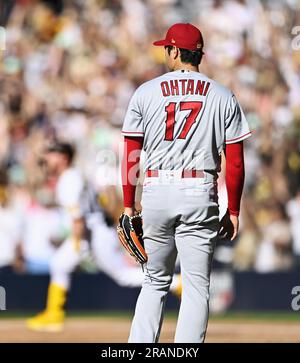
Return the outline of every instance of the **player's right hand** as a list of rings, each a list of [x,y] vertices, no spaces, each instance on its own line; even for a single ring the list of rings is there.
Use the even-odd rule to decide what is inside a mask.
[[[221,218],[220,225],[219,234],[220,238],[224,239],[228,239],[232,241],[236,238],[238,233],[239,227],[239,220],[238,216],[230,215],[228,210],[222,219]]]

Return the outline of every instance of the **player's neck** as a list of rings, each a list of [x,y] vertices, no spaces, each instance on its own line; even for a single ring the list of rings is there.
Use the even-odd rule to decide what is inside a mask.
[[[175,65],[173,71],[183,70],[190,71],[199,72],[198,66],[194,66],[190,64],[184,63],[180,63],[177,65]]]

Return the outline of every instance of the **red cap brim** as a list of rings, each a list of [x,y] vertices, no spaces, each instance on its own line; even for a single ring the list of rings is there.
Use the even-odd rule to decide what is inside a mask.
[[[162,40],[160,40],[153,42],[153,45],[158,46],[165,46],[172,45],[168,40],[164,39]]]

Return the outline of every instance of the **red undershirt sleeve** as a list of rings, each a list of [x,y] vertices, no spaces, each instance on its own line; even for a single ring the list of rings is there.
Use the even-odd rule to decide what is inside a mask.
[[[228,197],[228,208],[230,215],[238,216],[240,211],[240,204],[243,188],[245,175],[244,164],[243,145],[243,141],[237,143],[227,144],[225,148],[226,162],[226,174],[225,178]]]
[[[124,207],[134,207],[135,201],[135,192],[138,179],[139,175],[139,166],[140,156],[143,145],[143,137],[136,137],[124,136],[124,150],[122,164],[121,168],[123,193]]]

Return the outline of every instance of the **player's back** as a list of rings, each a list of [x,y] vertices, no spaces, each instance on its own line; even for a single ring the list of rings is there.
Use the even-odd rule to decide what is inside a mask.
[[[182,70],[167,73],[144,84],[138,88],[130,103],[125,120],[123,130],[123,135],[144,136],[144,151],[146,152],[145,169],[187,169],[206,170],[215,173],[220,169],[220,155],[225,143],[245,138],[249,132],[248,126],[243,114],[234,96],[228,89],[201,73]],[[234,125],[230,125],[233,118],[238,118]]]
[[[63,172],[63,173],[59,178],[56,188],[56,200],[63,213],[61,214],[65,214],[66,220],[70,223],[71,219],[75,218],[84,217],[87,225],[90,229],[91,224],[99,223],[104,218],[102,209],[99,204],[97,194],[92,185],[85,180],[78,168],[70,167]]]

